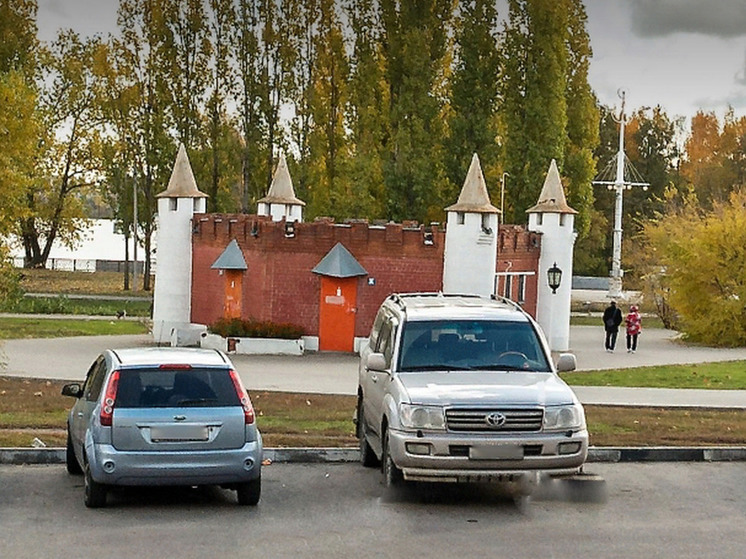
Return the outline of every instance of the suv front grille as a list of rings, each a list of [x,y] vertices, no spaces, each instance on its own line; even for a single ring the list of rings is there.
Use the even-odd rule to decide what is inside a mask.
[[[506,409],[481,408],[477,409],[446,409],[446,421],[448,430],[462,432],[472,431],[483,432],[536,432],[541,430],[543,419],[543,409]]]

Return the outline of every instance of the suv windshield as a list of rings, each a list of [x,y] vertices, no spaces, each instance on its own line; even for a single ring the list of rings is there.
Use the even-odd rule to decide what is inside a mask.
[[[511,370],[547,372],[551,371],[539,340],[531,324],[527,322],[472,320],[439,320],[435,321],[410,321],[405,324],[402,336],[398,370],[403,372],[439,370]]]
[[[181,406],[218,407],[240,405],[237,394],[228,369],[190,369],[186,370],[162,369],[129,369],[121,371],[115,406],[122,408],[173,407]]]

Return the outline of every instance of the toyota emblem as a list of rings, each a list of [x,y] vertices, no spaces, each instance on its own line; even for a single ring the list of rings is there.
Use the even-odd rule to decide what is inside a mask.
[[[498,428],[503,426],[506,421],[506,417],[503,413],[499,412],[491,412],[485,416],[485,423],[492,427]]]

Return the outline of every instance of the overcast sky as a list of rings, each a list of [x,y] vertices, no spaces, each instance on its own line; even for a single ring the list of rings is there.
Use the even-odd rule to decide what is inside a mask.
[[[698,109],[713,110],[721,115],[730,104],[738,116],[746,114],[746,0],[586,0],[589,32],[594,53],[590,74],[590,83],[603,104],[618,105],[617,90],[624,89],[627,94],[627,106],[631,108],[661,105],[669,115],[692,116]],[[70,27],[83,34],[116,32],[116,14],[117,0],[39,0],[39,33],[44,40],[52,39],[59,27]]]

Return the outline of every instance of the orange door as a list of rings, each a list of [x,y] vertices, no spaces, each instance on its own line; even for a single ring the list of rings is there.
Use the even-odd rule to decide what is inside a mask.
[[[223,314],[225,318],[240,318],[242,307],[242,271],[238,270],[225,270],[224,310]]]
[[[355,318],[356,314],[357,277],[347,278],[338,278],[321,276],[321,285],[320,315],[319,332],[319,350],[353,352],[354,344]]]

